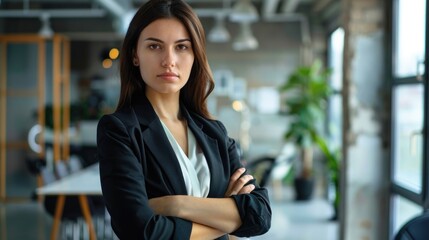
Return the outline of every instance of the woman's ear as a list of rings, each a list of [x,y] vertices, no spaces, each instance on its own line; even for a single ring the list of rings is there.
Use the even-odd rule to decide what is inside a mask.
[[[134,57],[133,60],[133,65],[135,66],[139,66],[139,61],[137,57]]]
[[[139,66],[139,60],[135,51],[134,49],[133,51],[133,61],[132,61],[134,66]]]

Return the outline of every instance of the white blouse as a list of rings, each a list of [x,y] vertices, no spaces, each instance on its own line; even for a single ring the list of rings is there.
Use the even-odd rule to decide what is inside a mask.
[[[187,190],[188,195],[196,197],[207,197],[210,189],[210,173],[208,165],[204,154],[196,141],[195,137],[191,130],[187,127],[188,147],[188,157],[184,152],[166,125],[161,121],[162,125],[172,147],[176,155],[180,165],[184,180]]]

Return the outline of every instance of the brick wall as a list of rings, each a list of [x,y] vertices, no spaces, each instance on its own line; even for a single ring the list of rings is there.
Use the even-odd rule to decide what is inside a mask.
[[[386,51],[385,46],[385,17],[386,13],[385,0],[343,0],[343,24],[345,31],[344,78],[344,163],[343,170],[344,176],[343,199],[341,228],[340,239],[349,240],[372,240],[387,239],[388,227],[388,209],[389,205],[388,184],[389,161],[388,156],[389,150],[385,145],[386,132],[384,128],[388,114],[388,105],[385,97],[389,89],[386,85],[385,60]]]

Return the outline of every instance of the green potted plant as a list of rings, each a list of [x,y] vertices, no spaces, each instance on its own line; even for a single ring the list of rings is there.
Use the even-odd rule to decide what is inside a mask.
[[[320,149],[324,155],[326,159],[326,166],[328,175],[328,179],[332,192],[332,196],[328,199],[332,202],[334,213],[331,220],[338,220],[338,213],[340,201],[340,167],[341,153],[340,149],[331,150],[325,140],[321,137],[317,137],[316,141]]]
[[[285,101],[286,113],[290,118],[290,124],[284,136],[285,141],[292,141],[300,151],[300,169],[296,169],[294,182],[297,200],[308,200],[312,195],[314,183],[313,174],[313,150],[317,143],[317,138],[322,135],[322,128],[326,110],[327,100],[332,91],[328,81],[331,73],[330,69],[323,68],[321,61],[317,60],[310,65],[298,67],[295,71],[290,74],[287,80],[280,88],[280,92],[285,94]]]

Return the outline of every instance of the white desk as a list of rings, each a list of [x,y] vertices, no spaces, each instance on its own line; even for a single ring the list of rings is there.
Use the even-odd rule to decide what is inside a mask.
[[[55,240],[57,236],[65,201],[65,196],[79,196],[79,201],[83,215],[87,223],[91,240],[95,240],[96,237],[87,198],[88,195],[102,195],[99,173],[99,164],[94,164],[59,180],[41,187],[36,190],[38,195],[58,195],[53,225],[51,233],[51,240]]]

